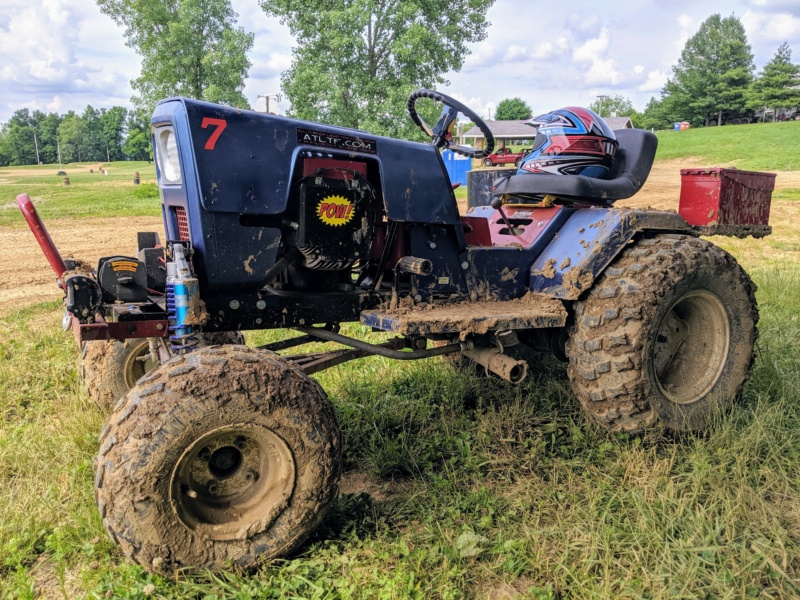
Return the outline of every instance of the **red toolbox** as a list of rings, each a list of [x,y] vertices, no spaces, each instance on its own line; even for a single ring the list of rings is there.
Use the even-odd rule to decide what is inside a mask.
[[[750,236],[761,237],[770,233],[772,228],[768,225],[772,191],[774,187],[776,174],[741,170],[728,168],[712,168],[710,169],[682,169],[679,213],[689,224],[708,235],[730,235],[738,237]]]

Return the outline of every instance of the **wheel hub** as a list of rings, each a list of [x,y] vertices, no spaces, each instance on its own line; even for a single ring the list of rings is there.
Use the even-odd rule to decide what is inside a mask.
[[[709,393],[722,374],[730,346],[730,326],[725,306],[717,295],[705,290],[699,290],[686,295],[676,302],[662,319],[653,348],[653,362],[655,379],[662,394],[675,403],[687,404],[697,401]]]
[[[217,428],[201,436],[185,450],[173,470],[170,491],[172,507],[181,522],[191,530],[216,540],[242,539],[251,530],[265,530],[286,506],[295,486],[295,467],[293,457],[286,443],[271,429],[248,423]]]
[[[126,360],[123,369],[123,373],[128,389],[135,387],[137,380],[153,369],[158,366],[158,361],[153,361],[150,355],[150,347],[146,339],[145,341],[132,351]]]

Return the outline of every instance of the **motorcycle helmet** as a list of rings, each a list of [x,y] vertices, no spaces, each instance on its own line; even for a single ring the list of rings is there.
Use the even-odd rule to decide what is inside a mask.
[[[605,178],[611,167],[618,143],[612,130],[601,117],[589,109],[577,107],[565,107],[530,119],[527,124],[538,127],[537,133],[531,153],[523,158],[518,170],[518,174],[533,173],[545,173],[571,175],[580,175],[596,178]]]

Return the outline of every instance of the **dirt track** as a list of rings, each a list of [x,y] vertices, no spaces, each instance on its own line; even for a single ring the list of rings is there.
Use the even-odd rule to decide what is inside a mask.
[[[5,257],[0,263],[0,311],[38,301],[61,298],[61,292],[54,283],[54,276],[32,235],[20,217],[20,227],[0,229],[0,256]],[[136,253],[136,231],[158,231],[164,237],[160,218],[121,218],[101,218],[86,220],[60,220],[50,224],[50,233],[55,243],[65,256],[69,255],[95,266],[99,257],[117,254],[130,255]],[[643,190],[630,200],[619,202],[620,206],[647,207],[663,210],[677,210],[680,185],[680,169],[704,166],[695,161],[664,161],[655,165]],[[776,188],[800,188],[800,171],[778,173]]]
[[[0,254],[5,258],[0,263],[0,310],[46,300],[62,298],[63,294],[55,283],[55,276],[33,236],[20,217],[21,227],[0,229]],[[116,254],[136,255],[136,231],[158,231],[163,240],[163,229],[160,218],[143,217],[118,219],[110,218],[99,218],[88,220],[59,220],[49,225],[49,232],[55,244],[65,257],[69,256],[83,260],[95,267],[99,258]]]

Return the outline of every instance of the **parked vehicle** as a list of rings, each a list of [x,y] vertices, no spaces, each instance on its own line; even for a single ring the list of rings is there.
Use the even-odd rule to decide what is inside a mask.
[[[505,147],[498,150],[494,153],[490,154],[483,159],[483,166],[490,167],[512,163],[516,166],[518,166],[524,156],[530,153],[531,149],[524,149],[518,152],[514,152],[509,148]]]
[[[104,527],[128,557],[150,570],[169,573],[185,567],[250,568],[296,549],[320,522],[336,497],[343,446],[334,409],[312,373],[372,354],[406,361],[450,354],[479,365],[483,372],[517,384],[526,378],[529,363],[514,350],[552,352],[567,363],[573,392],[590,418],[612,431],[638,433],[657,426],[676,431],[704,429],[731,404],[751,371],[758,318],[754,284],[732,256],[700,235],[767,233],[768,202],[762,212],[752,211],[752,194],[737,194],[711,207],[706,173],[696,173],[703,191],[689,200],[693,213],[614,208],[615,201],[633,196],[644,185],[655,157],[657,136],[641,129],[618,129],[613,142],[598,140],[592,115],[575,147],[614,158],[606,179],[569,174],[559,156],[553,172],[512,174],[496,184],[492,203],[462,216],[439,151],[446,147],[471,158],[519,161],[523,153],[491,153],[495,143],[487,124],[459,101],[432,90],[416,90],[407,102],[411,119],[433,139],[430,145],[375,136],[364,132],[179,98],[158,103],[151,124],[166,239],[163,246],[154,232],[139,234],[137,254],[103,258],[90,274],[61,258],[25,193],[16,199],[65,291],[65,324],[82,344],[123,344],[105,360],[84,363],[94,378],[124,377],[106,395],[123,393],[102,431],[94,472],[95,495]],[[487,139],[483,150],[450,145],[452,126],[460,113],[475,122]],[[289,329],[300,335],[254,348],[240,344],[240,330]],[[342,334],[340,324],[349,322],[395,335],[378,344]],[[438,100],[446,106],[433,128],[425,123],[415,107],[419,98]],[[346,347],[286,355],[279,352],[322,341]],[[206,336],[228,332],[221,341]]]

